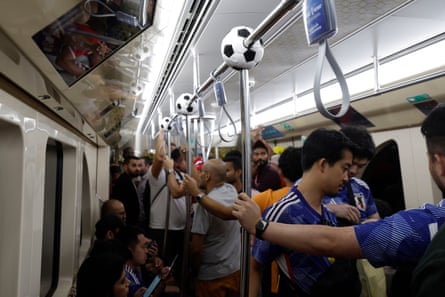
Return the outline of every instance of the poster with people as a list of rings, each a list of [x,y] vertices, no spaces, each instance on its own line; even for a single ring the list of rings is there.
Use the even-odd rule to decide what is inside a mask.
[[[114,52],[152,24],[155,4],[155,0],[84,0],[47,26],[33,35],[33,39],[66,83],[70,86],[87,73],[93,69]]]

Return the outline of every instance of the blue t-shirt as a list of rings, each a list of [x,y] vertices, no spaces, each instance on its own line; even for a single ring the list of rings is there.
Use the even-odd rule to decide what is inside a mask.
[[[352,191],[354,198],[354,204],[360,212],[361,216],[360,221],[364,221],[377,212],[377,208],[375,203],[370,189],[368,185],[362,180],[361,180],[354,177],[350,179],[350,183]],[[342,190],[338,193],[336,197],[324,197],[322,202],[325,204],[351,204],[349,199],[347,186],[345,185]]]
[[[276,260],[281,270],[304,291],[309,293],[311,288],[317,281],[322,274],[328,269],[331,264],[330,260],[326,257],[314,256],[293,251],[269,242],[257,239],[252,250],[252,254],[256,261],[262,264],[267,264]],[[268,220],[288,224],[323,224],[336,225],[336,220],[335,215],[322,206],[322,215],[316,212],[307,202],[301,193],[293,186],[288,194],[277,202],[266,209],[262,216]]]
[[[427,247],[439,228],[445,221],[445,198],[437,205],[426,204],[421,208],[401,211],[377,221],[354,226],[356,236],[361,249],[366,259],[373,265],[377,267],[388,265],[392,266],[415,265],[424,253]]]

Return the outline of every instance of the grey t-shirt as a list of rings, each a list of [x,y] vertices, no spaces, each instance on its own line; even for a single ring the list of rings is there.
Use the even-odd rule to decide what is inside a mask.
[[[211,280],[224,277],[240,269],[241,236],[240,229],[240,223],[236,220],[223,220],[209,213],[200,205],[198,205],[194,216],[191,232],[197,234],[205,235],[202,254],[200,270],[197,278],[201,280]],[[221,186],[213,189],[207,194],[211,198],[227,206],[232,205],[237,198],[237,190],[231,185],[226,183]]]

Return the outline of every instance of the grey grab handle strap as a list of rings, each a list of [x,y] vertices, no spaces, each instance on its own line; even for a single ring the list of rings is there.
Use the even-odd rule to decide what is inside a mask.
[[[225,114],[229,120],[231,125],[232,126],[234,131],[234,135],[236,135],[237,131],[235,123],[230,114],[227,110],[226,108],[227,100],[223,82],[216,77],[215,78],[214,72],[213,70],[210,74],[210,75],[214,81],[215,82],[213,86],[215,96],[217,103],[220,108],[219,118],[217,123],[218,127],[218,132],[219,136],[222,141],[227,143],[231,142],[231,139],[226,139],[222,134],[221,128],[222,124],[223,115]]]
[[[319,50],[314,81],[314,95],[316,106],[318,110],[321,114],[327,118],[332,119],[339,118],[345,115],[349,108],[350,102],[350,96],[348,87],[344,76],[328,45],[327,40],[323,40],[319,45]],[[321,99],[320,85],[323,66],[325,56],[331,66],[340,85],[343,97],[342,104],[340,110],[337,114],[333,114],[326,109]]]

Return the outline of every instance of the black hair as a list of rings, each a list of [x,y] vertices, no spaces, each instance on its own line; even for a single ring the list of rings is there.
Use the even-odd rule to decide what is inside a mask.
[[[428,115],[423,122],[421,128],[421,132],[424,136],[426,140],[427,149],[430,154],[440,154],[445,155],[445,103],[441,103],[434,108]]]
[[[115,239],[99,239],[94,242],[94,243],[89,255],[91,257],[102,254],[109,253],[115,254],[126,260],[132,259],[132,254],[130,250],[119,240]]]
[[[237,157],[241,159],[242,157],[242,153],[238,150],[232,150],[228,151],[225,155],[225,159],[227,157]]]
[[[110,174],[121,173],[122,171],[120,166],[116,164],[112,164],[111,166],[110,164]]]
[[[255,141],[252,147],[252,150],[255,150],[257,148],[262,148],[266,150],[269,153],[268,148],[264,141],[260,140],[256,140],[258,141]]]
[[[112,231],[114,233],[118,230],[119,230],[124,227],[124,224],[120,218],[115,215],[104,215],[95,225],[95,235],[97,239],[104,239],[108,231]]]
[[[103,253],[86,258],[80,267],[77,276],[76,297],[113,297],[113,288],[115,283],[121,278],[123,271],[125,262],[123,258],[113,253]]]
[[[182,155],[180,149],[181,148],[177,148],[171,151],[171,159],[175,162],[180,162],[182,159]]]
[[[330,166],[334,165],[338,161],[342,159],[345,150],[349,150],[353,152],[356,146],[353,142],[342,133],[338,131],[322,128],[314,130],[306,139],[302,148],[302,166],[303,172],[309,170],[313,165],[316,162],[322,158],[325,158]]]
[[[139,239],[138,240],[138,235],[141,234],[145,235],[143,230],[140,228],[135,226],[131,226],[127,225],[128,226],[125,226],[117,233],[116,238],[122,242],[127,248],[133,247],[138,243]]]
[[[233,152],[238,152],[240,151],[231,151],[227,153],[223,159],[224,162],[230,162],[233,164],[233,168],[236,170],[242,170],[242,165],[241,156],[241,152],[238,157],[237,153],[230,153]]]
[[[134,155],[134,151],[133,147],[129,146],[128,146],[122,150],[122,157],[125,159],[133,155]]]
[[[375,154],[375,145],[373,140],[371,136],[368,132],[366,128],[362,126],[344,126],[340,131],[348,137],[356,146],[355,150],[353,151],[354,157],[361,158],[359,159],[365,158],[371,160]]]
[[[136,156],[132,155],[127,157],[124,159],[124,164],[129,164],[130,160],[139,160],[140,158]]]
[[[278,166],[281,170],[283,176],[293,182],[297,181],[303,174],[301,163],[301,148],[287,147],[279,157]]]

